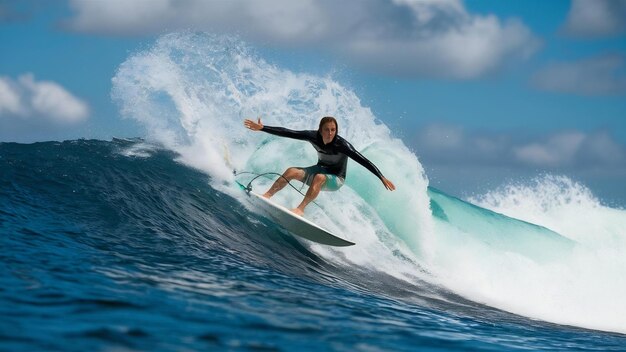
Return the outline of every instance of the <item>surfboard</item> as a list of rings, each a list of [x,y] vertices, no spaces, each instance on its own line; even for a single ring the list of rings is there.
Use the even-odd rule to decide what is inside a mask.
[[[342,247],[355,245],[355,243],[345,240],[333,234],[327,230],[319,226],[306,218],[296,215],[290,210],[250,190],[239,184],[251,198],[253,204],[259,208],[274,222],[295,235],[320,244]]]

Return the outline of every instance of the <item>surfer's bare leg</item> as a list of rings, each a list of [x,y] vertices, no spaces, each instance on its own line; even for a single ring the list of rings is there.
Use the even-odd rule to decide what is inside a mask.
[[[297,208],[291,210],[298,215],[303,216],[305,207],[318,196],[320,191],[322,187],[326,181],[326,176],[323,174],[316,174],[314,177],[312,182],[303,200]]]
[[[283,177],[279,177],[270,188],[263,196],[264,197],[269,199],[276,193],[286,186],[288,182],[295,179],[303,182],[305,174],[303,170],[295,167],[290,167],[283,173]]]

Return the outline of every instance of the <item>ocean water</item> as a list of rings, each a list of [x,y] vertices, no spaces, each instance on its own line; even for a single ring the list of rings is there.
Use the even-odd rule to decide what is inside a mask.
[[[268,63],[239,39],[196,33],[172,33],[159,38],[152,46],[129,56],[114,75],[112,96],[124,117],[133,119],[146,129],[141,139],[81,140],[27,144],[0,143],[0,350],[14,351],[297,350],[381,351],[450,350],[626,350],[626,211],[605,206],[585,186],[561,176],[547,176],[507,186],[465,201],[431,187],[418,158],[348,89],[332,78],[292,72]],[[339,118],[339,132],[374,162],[399,189],[388,193],[378,180],[357,164],[350,163],[345,187],[336,193],[323,193],[305,215],[358,245],[336,249],[296,238],[258,214],[234,181],[249,182],[251,175],[234,176],[232,171],[279,172],[289,166],[315,163],[314,149],[299,142],[243,129],[243,118],[261,116],[266,124],[311,130],[324,114]],[[274,198],[288,207],[298,202],[300,194],[288,188]],[[262,191],[273,180],[259,177],[252,186]]]

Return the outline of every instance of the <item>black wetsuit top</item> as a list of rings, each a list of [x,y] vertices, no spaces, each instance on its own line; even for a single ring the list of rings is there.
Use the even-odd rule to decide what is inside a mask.
[[[324,144],[321,134],[315,130],[295,131],[279,127],[263,126],[262,131],[278,136],[307,141],[311,143],[318,153],[318,161],[317,165],[329,173],[345,179],[347,166],[347,161],[349,157],[373,173],[382,181],[383,176],[379,169],[371,162],[362,155],[347,141],[343,138],[337,135],[330,143]]]

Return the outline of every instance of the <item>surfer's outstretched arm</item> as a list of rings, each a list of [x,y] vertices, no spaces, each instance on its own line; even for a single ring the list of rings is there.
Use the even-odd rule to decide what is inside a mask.
[[[342,151],[349,157],[367,169],[379,178],[387,189],[391,191],[395,190],[395,185],[389,180],[384,177],[381,172],[374,164],[355,149],[348,141],[342,140]]]
[[[248,128],[254,131],[261,131],[275,135],[289,138],[301,140],[314,141],[317,133],[316,131],[297,131],[284,128],[280,127],[267,126],[263,125],[260,118],[258,118],[258,123],[248,119],[244,120],[244,125]]]

